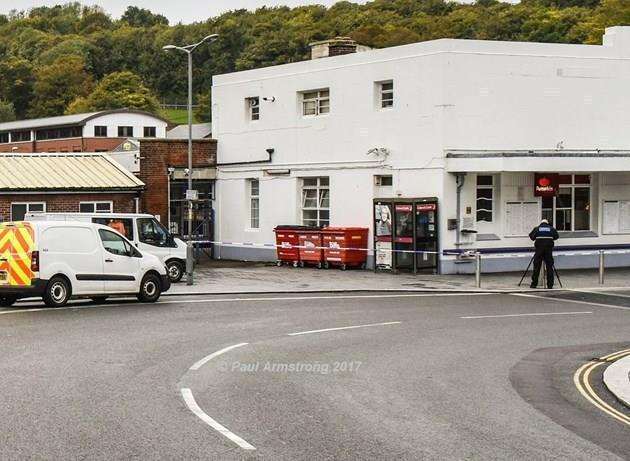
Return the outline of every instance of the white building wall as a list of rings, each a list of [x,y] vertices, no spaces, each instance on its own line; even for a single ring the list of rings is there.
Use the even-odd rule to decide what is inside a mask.
[[[111,113],[91,119],[86,124],[84,128],[84,137],[95,137],[94,126],[108,126],[108,137],[118,137],[118,126],[132,126],[134,129],[134,138],[142,138],[144,135],[144,127],[156,127],[156,138],[166,138],[166,133],[167,123],[160,119],[149,115],[136,113]]]

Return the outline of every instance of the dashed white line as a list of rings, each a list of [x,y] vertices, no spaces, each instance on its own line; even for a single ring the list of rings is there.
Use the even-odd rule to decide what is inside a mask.
[[[512,314],[496,315],[467,316],[461,317],[459,318],[463,319],[481,319],[494,318],[517,317],[540,316],[568,315],[594,314],[593,312],[587,311],[583,311],[579,312],[557,312],[535,313]]]
[[[192,412],[205,423],[212,428],[236,444],[241,448],[247,450],[257,450],[254,446],[235,434],[205,413],[198,405],[194,398],[192,391],[188,388],[181,388],[181,394],[186,404],[190,410]]]
[[[247,345],[249,343],[240,343],[225,348],[215,352],[205,357],[194,364],[188,369],[192,371],[197,371],[204,365],[211,360],[231,350]]]
[[[333,331],[345,330],[372,327],[400,324],[403,322],[397,321],[393,322],[387,322],[371,324],[360,325],[341,327],[332,328],[315,330],[306,331],[293,333],[289,333],[288,336],[295,336]]]

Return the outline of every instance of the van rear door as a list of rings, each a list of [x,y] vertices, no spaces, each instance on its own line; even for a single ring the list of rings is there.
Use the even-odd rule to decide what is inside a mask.
[[[35,251],[35,235],[34,228],[27,222],[9,223],[0,224],[0,285],[6,285],[18,287],[24,287],[31,286],[33,279],[37,276],[31,271],[32,256],[32,252]]]

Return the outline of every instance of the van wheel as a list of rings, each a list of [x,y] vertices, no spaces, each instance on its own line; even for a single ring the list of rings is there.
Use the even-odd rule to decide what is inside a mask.
[[[169,277],[172,283],[176,283],[180,282],[184,274],[184,267],[182,263],[178,261],[174,260],[167,263],[167,268]]]
[[[13,296],[3,296],[5,297],[0,297],[0,307],[10,307],[17,301],[17,297]]]
[[[161,281],[157,275],[151,274],[147,274],[143,279],[140,287],[140,291],[138,295],[138,299],[142,302],[156,302],[160,298],[161,294]]]
[[[49,282],[46,288],[43,298],[46,305],[50,307],[62,307],[66,305],[71,296],[71,287],[65,278],[58,276],[54,276]]]
[[[95,297],[89,298],[96,304],[102,304],[109,298],[105,296],[101,296],[103,297]]]

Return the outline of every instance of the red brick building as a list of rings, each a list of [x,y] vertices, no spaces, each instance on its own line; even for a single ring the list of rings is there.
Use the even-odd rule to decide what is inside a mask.
[[[162,139],[166,137],[168,122],[162,118],[146,112],[124,109],[55,117],[0,123],[0,152],[19,153],[35,153],[46,152],[53,153],[76,152],[104,152],[113,150],[125,140],[131,138],[141,139],[148,138]]]

